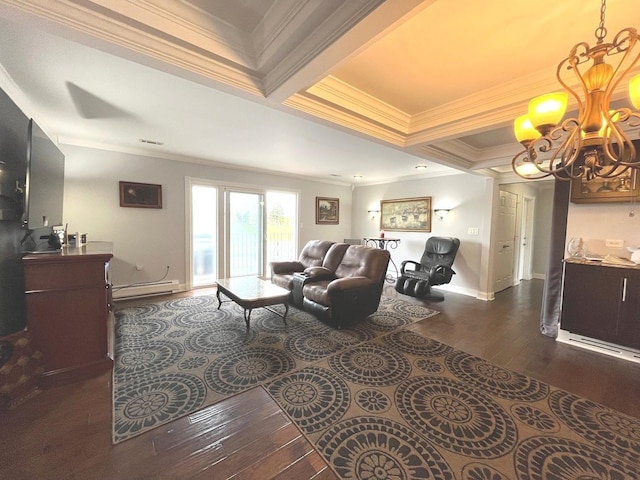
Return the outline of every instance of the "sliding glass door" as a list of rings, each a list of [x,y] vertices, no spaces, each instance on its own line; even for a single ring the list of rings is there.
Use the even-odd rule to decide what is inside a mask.
[[[271,274],[268,266],[271,261],[288,260],[297,258],[298,202],[298,193],[226,186],[206,180],[187,178],[185,183],[187,194],[187,278],[191,287],[211,286],[220,278],[244,276],[258,276],[267,277]]]

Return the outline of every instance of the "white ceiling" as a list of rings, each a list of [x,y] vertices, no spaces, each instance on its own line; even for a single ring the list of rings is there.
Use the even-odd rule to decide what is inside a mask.
[[[503,171],[519,148],[509,128],[532,96],[561,88],[555,79],[556,66],[578,40],[595,44],[594,31],[599,21],[599,0],[449,0],[0,0],[0,86],[20,97],[20,104],[63,144],[85,145],[160,157],[263,169],[345,183],[370,183],[464,171],[490,175]],[[635,0],[608,0],[607,12],[608,42],[622,27],[640,27],[640,11]],[[140,143],[140,139],[162,142],[162,146]],[[429,165],[426,171],[414,169],[419,164]]]

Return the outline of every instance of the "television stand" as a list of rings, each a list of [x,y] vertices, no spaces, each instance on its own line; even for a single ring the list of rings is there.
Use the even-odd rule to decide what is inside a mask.
[[[27,326],[33,337],[33,346],[43,354],[44,372],[38,382],[43,387],[55,386],[82,380],[110,370],[113,364],[111,348],[113,317],[111,310],[111,287],[109,279],[109,263],[112,257],[111,244],[106,242],[93,242],[81,248],[66,248],[48,255],[30,254],[23,257],[27,310]]]

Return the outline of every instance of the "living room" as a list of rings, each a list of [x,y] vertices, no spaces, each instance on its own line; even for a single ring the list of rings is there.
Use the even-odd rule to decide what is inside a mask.
[[[433,208],[450,210],[443,220],[432,214],[430,232],[385,232],[401,241],[391,253],[395,262],[419,259],[428,236],[451,236],[461,239],[452,282],[442,288],[452,298],[434,309],[442,311],[440,319],[417,326],[416,331],[492,359],[586,396],[591,388],[598,401],[624,404],[626,394],[633,399],[637,389],[637,366],[569,347],[559,347],[549,338],[538,339],[537,317],[541,299],[533,306],[525,303],[531,282],[539,286],[547,275],[554,181],[526,182],[509,171],[510,154],[487,158],[480,147],[457,154],[482,157],[477,165],[463,162],[450,151],[433,162],[437,149],[406,148],[394,142],[374,141],[361,130],[353,131],[301,112],[293,112],[276,100],[253,100],[245,91],[229,93],[230,86],[210,89],[210,79],[196,78],[192,72],[175,77],[163,70],[152,82],[167,82],[174,90],[176,98],[156,101],[168,105],[166,116],[179,115],[185,110],[214,112],[223,122],[190,124],[189,128],[211,141],[202,156],[171,151],[181,138],[161,137],[166,146],[116,145],[95,134],[96,124],[107,127],[123,118],[134,119],[141,129],[133,134],[135,143],[140,138],[157,138],[153,115],[137,119],[136,100],[148,84],[142,82],[129,90],[130,104],[99,103],[105,91],[93,97],[66,83],[49,92],[44,78],[31,77],[20,65],[27,62],[5,52],[0,59],[0,87],[28,114],[41,122],[57,141],[65,155],[64,216],[71,232],[86,232],[90,241],[112,241],[111,280],[115,287],[164,278],[169,265],[168,279],[176,279],[181,290],[189,289],[188,244],[188,179],[202,179],[218,186],[292,192],[298,195],[298,249],[313,238],[340,241],[349,238],[377,237],[380,232],[379,210],[381,201],[430,196]],[[535,202],[529,278],[535,279],[495,300],[495,257],[500,246],[495,229],[500,215],[500,191],[509,191]],[[640,219],[633,200],[620,203],[569,203],[565,243],[573,237],[583,238],[591,253],[629,256],[626,247],[640,246]],[[8,45],[15,40],[16,51],[25,52],[30,47],[74,41],[54,38],[55,27],[37,28],[45,19],[35,20],[10,2],[2,2],[2,20]],[[162,209],[121,208],[118,187],[120,180],[162,185]],[[80,64],[66,65],[77,87],[83,72],[107,71],[115,77],[103,83],[115,91],[135,81],[119,70]],[[316,197],[339,199],[339,223],[329,225],[316,223]],[[96,382],[64,391],[95,398],[102,408],[110,402],[106,378],[101,384]],[[81,100],[73,117],[54,122],[52,105],[59,102],[70,107],[74,92],[97,109],[83,112]],[[44,409],[58,414],[53,405],[65,402],[65,394],[48,391]],[[97,457],[109,457],[109,447],[103,446],[107,419],[100,417],[99,435],[101,446]],[[319,168],[320,174],[301,174],[292,166],[307,163]],[[199,104],[187,102],[186,86],[203,92]],[[46,50],[30,50],[34,63],[48,64]],[[25,14],[30,28],[18,34],[13,21]],[[608,395],[603,384],[628,378]],[[438,132],[432,133],[445,146],[452,132]],[[44,77],[60,79],[66,75],[62,66]],[[289,156],[291,168],[273,161],[273,156]],[[296,136],[305,145],[307,156],[297,149],[298,142],[282,140]],[[623,241],[622,247],[604,245],[611,237]],[[97,416],[110,414],[80,404]],[[280,136],[276,128],[285,125],[289,137]],[[591,386],[590,370],[602,385]],[[65,122],[72,124],[78,135],[71,135]],[[273,137],[273,144],[260,143],[265,136]],[[427,162],[427,173],[414,169]],[[38,422],[50,422],[30,412]],[[498,342],[515,343],[501,349]],[[498,122],[504,134],[506,120]],[[536,337],[527,346],[526,335]],[[510,295],[521,292],[521,301]],[[523,327],[520,337],[512,331]],[[518,221],[518,238],[523,223]],[[103,117],[92,116],[97,110]]]

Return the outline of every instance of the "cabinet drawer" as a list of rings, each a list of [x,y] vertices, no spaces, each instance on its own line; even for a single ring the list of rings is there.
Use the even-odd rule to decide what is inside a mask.
[[[67,262],[63,263],[49,263],[40,265],[36,264],[25,265],[25,288],[28,293],[35,290],[53,290],[73,288],[82,288],[92,286],[105,285],[105,268],[104,263],[90,262],[77,263],[73,262]]]

